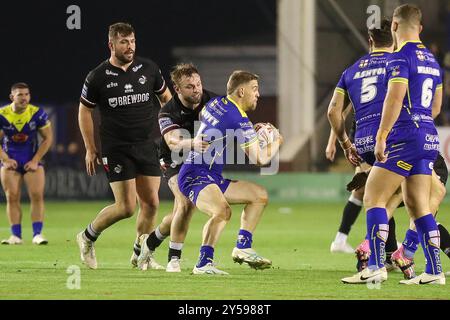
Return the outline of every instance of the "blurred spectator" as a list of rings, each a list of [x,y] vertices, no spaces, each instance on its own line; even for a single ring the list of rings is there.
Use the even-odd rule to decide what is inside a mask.
[[[445,115],[447,119],[447,121],[449,117],[450,103],[450,51],[448,51],[445,55],[443,63],[444,76],[443,97],[443,104],[441,112],[441,114]],[[448,121],[446,125],[450,125]]]
[[[435,120],[435,124],[438,126],[449,126],[450,124],[448,118],[449,120],[448,109],[448,97],[445,95],[450,91],[446,90],[444,85],[444,93],[441,111],[440,113]],[[446,68],[445,66],[443,53],[440,48],[438,44],[436,42],[432,42],[429,47],[429,49],[433,54],[441,67],[445,71],[443,72],[443,76],[444,82],[447,77],[446,72],[445,73]]]
[[[81,157],[80,148],[79,144],[75,142],[70,142],[66,147],[64,144],[60,143],[55,146],[54,150],[52,150],[47,158],[47,162],[48,169],[65,167],[66,168],[79,169],[83,169],[84,162]]]
[[[60,143],[57,143],[54,148],[51,149],[46,157],[46,164],[48,169],[51,170],[51,169],[59,166],[59,164],[64,157],[65,153],[65,145]]]
[[[443,55],[442,51],[441,51],[439,46],[436,42],[432,42],[429,47],[429,49],[433,54],[437,60],[440,66],[444,65],[443,64]]]
[[[448,1],[447,0],[446,12],[446,16],[444,20],[446,23],[446,32],[447,30],[446,38],[447,50],[449,50],[450,52],[450,2]]]
[[[67,145],[66,161],[65,166],[75,169],[82,169],[84,164],[84,160],[83,162],[81,158],[80,148],[79,144],[76,142],[70,142],[68,146]]]

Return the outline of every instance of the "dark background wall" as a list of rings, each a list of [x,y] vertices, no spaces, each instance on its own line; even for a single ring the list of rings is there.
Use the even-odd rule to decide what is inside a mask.
[[[275,44],[276,0],[237,0],[217,1],[205,0],[183,1],[178,0],[150,1],[129,0],[125,1],[8,1],[2,2],[0,12],[0,65],[0,101],[7,102],[10,85],[15,82],[24,81],[31,85],[34,102],[42,104],[63,104],[78,99],[83,81],[87,72],[109,56],[107,45],[107,29],[110,24],[119,21],[127,21],[135,26],[137,39],[137,54],[155,60],[160,66],[166,78],[172,64],[171,49],[176,46],[215,44]],[[81,30],[67,30],[66,21],[69,16],[66,12],[67,7],[73,4],[78,5],[81,9]]]
[[[78,128],[77,117],[78,102],[82,85],[87,73],[110,55],[107,45],[108,25],[120,21],[129,22],[136,28],[137,54],[154,60],[160,67],[167,81],[171,67],[177,62],[172,56],[172,49],[181,46],[225,45],[276,45],[276,0],[201,0],[183,1],[179,0],[149,1],[128,0],[124,1],[71,1],[67,0],[53,1],[26,1],[5,1],[0,4],[0,103],[9,103],[10,85],[16,82],[27,82],[31,87],[32,103],[45,107],[52,119],[56,135],[55,144],[45,159],[47,171],[46,197],[55,198],[86,198],[111,196],[103,174],[97,175],[95,179],[88,178],[84,171],[84,150]],[[78,5],[81,10],[81,30],[69,30],[65,24],[71,14],[66,12],[69,5]],[[74,140],[80,146],[78,154],[72,154],[70,163],[60,163],[61,157],[66,155],[65,146]],[[169,192],[163,183],[162,196],[168,196]]]

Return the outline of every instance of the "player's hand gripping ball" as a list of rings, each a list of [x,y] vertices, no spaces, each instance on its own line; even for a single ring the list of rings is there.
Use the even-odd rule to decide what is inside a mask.
[[[273,126],[272,124],[268,123],[258,123],[254,125],[254,128],[257,134],[260,146],[262,148],[266,147],[266,146],[276,140],[279,135],[278,129]]]

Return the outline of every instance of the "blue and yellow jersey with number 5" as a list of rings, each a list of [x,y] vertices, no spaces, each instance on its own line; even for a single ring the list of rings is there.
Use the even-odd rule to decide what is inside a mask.
[[[4,107],[0,108],[0,129],[4,134],[2,145],[3,150],[7,153],[9,157],[18,160],[30,160],[38,150],[38,130],[50,126],[47,113],[42,109],[34,105],[28,104],[24,112],[20,113],[21,114],[14,112],[11,104]]]
[[[386,63],[391,54],[390,52],[381,50],[376,50],[359,59],[350,67],[344,71],[336,87],[335,91],[348,96],[354,108],[355,114],[355,119],[357,128],[369,126],[374,127],[378,127],[381,120],[381,114],[384,100],[387,92],[385,83],[386,69]]]

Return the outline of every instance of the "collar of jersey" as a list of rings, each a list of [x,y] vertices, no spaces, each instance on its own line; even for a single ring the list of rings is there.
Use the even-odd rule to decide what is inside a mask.
[[[420,40],[410,40],[408,41],[404,41],[395,52],[399,52],[406,44],[411,43],[422,43],[422,41]]]
[[[370,52],[370,54],[375,53],[392,53],[390,51],[386,50],[372,50],[374,51]]]
[[[3,116],[11,124],[16,128],[18,132],[22,131],[22,130],[26,123],[30,122],[33,116],[38,110],[38,108],[30,104],[29,103],[24,111],[25,112],[20,113],[20,114],[13,111],[12,104],[11,104],[9,105],[8,105],[4,108],[3,109],[1,113]]]
[[[116,66],[111,63],[109,57],[107,60],[108,65],[111,67],[121,71],[124,73],[127,73],[131,68],[132,70],[132,67],[136,65],[136,56],[135,58],[128,68],[127,69],[126,71],[121,68]]]
[[[225,97],[234,104],[243,117],[248,117],[245,111],[242,110],[242,109],[237,102],[236,102],[231,98],[229,96]]]

